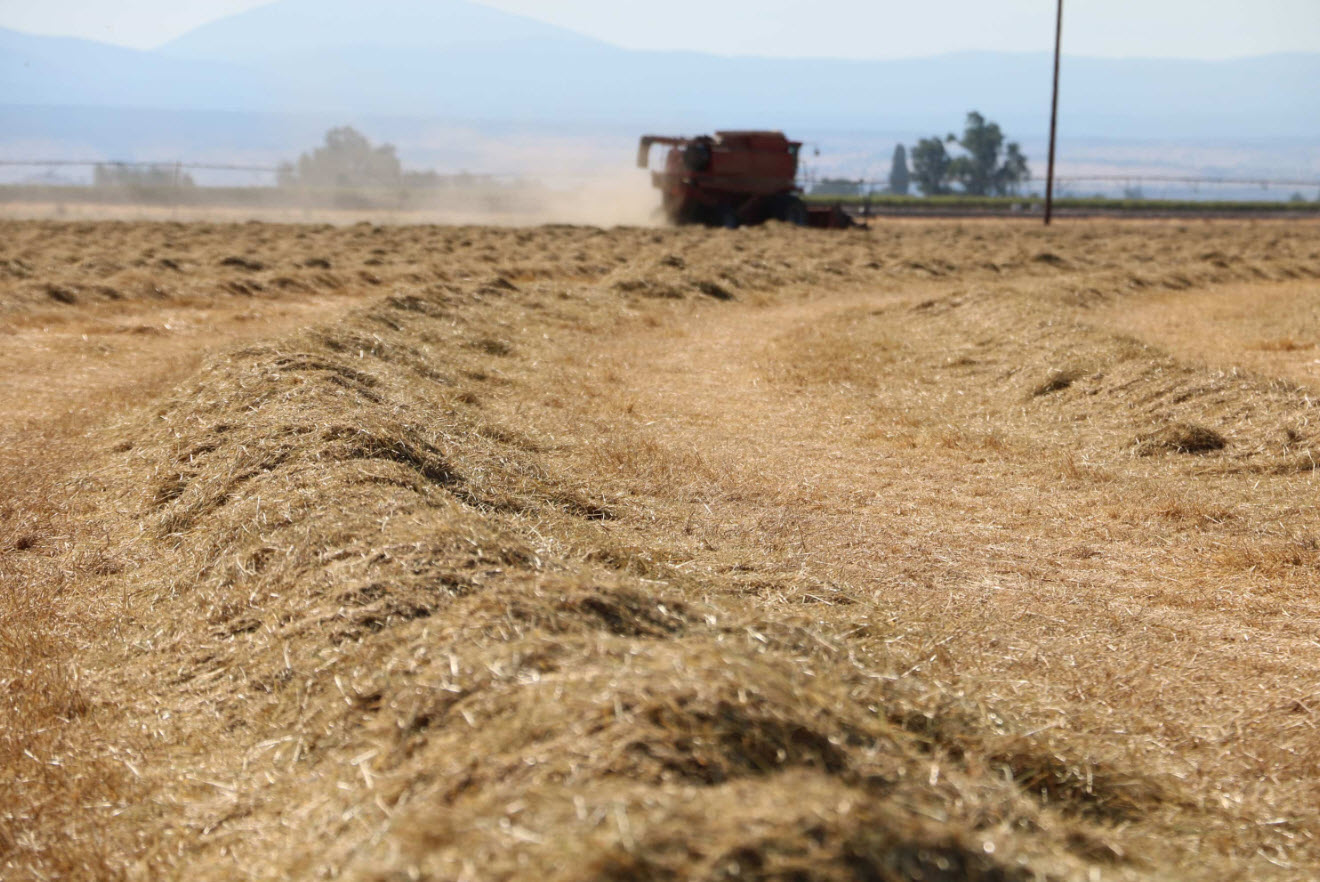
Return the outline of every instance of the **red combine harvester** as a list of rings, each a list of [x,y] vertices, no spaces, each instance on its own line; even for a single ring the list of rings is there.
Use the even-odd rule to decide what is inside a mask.
[[[663,171],[652,172],[653,185],[662,192],[664,213],[672,223],[695,223],[732,228],[745,224],[752,225],[775,219],[802,226],[843,228],[855,225],[851,217],[838,206],[809,206],[802,201],[796,179],[801,142],[789,141],[782,132],[760,131],[729,131],[693,138],[648,135],[641,137],[637,159],[639,168],[649,168],[650,147],[655,143],[669,146]]]

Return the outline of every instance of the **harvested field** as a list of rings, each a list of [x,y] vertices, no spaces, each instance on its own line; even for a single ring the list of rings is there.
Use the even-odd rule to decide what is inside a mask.
[[[1011,222],[894,222],[859,231],[321,226],[0,221],[0,375],[5,382],[0,458],[0,874],[3,878],[688,879],[840,880],[1307,879],[1320,875],[1320,514],[1316,502],[1320,223],[1077,222],[1046,230]]]

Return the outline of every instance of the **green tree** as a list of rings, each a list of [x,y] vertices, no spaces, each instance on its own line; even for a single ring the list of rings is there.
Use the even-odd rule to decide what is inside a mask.
[[[1000,195],[1016,195],[1020,185],[1031,180],[1030,169],[1018,143],[1011,142],[1007,145],[1004,161],[996,171],[995,180],[995,192]]]
[[[936,137],[919,140],[912,150],[912,177],[923,194],[927,196],[949,193],[948,183],[951,160],[942,140]]]
[[[287,163],[280,166],[278,176],[280,184],[327,187],[398,186],[402,179],[402,168],[394,147],[388,144],[373,146],[367,137],[351,127],[333,128],[326,133],[324,145],[309,153],[302,154],[295,165]]]
[[[895,147],[891,164],[891,169],[889,173],[889,189],[890,193],[905,195],[909,193],[911,176],[908,167],[906,149],[904,145],[900,144]]]
[[[953,159],[949,166],[949,176],[961,185],[964,191],[970,195],[1005,195],[1015,192],[1018,184],[1031,179],[1027,163],[1017,143],[1006,143],[998,123],[988,122],[977,110],[968,113],[963,137],[956,142],[966,151],[966,155]]]

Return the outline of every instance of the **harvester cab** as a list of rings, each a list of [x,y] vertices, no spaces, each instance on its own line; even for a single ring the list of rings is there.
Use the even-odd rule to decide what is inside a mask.
[[[782,133],[769,131],[725,131],[695,138],[647,135],[640,139],[637,161],[639,168],[650,169],[650,148],[657,144],[668,146],[662,170],[652,172],[652,184],[661,191],[664,214],[675,224],[694,223],[729,227],[756,224],[775,219],[802,226],[837,227],[852,226],[851,218],[835,206],[808,207],[803,201],[796,183],[801,142],[791,141]]]

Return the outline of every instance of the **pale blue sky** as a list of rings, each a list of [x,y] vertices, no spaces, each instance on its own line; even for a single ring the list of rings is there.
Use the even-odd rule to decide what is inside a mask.
[[[968,49],[1027,51],[1048,49],[1052,38],[1054,0],[694,0],[486,0],[486,5],[548,21],[628,48],[687,49],[726,54],[866,58],[912,57]],[[1073,55],[1220,58],[1290,51],[1320,51],[1320,0],[1065,0],[1065,50]],[[150,48],[205,22],[269,0],[0,0],[0,26],[37,33],[77,36],[139,48]]]

